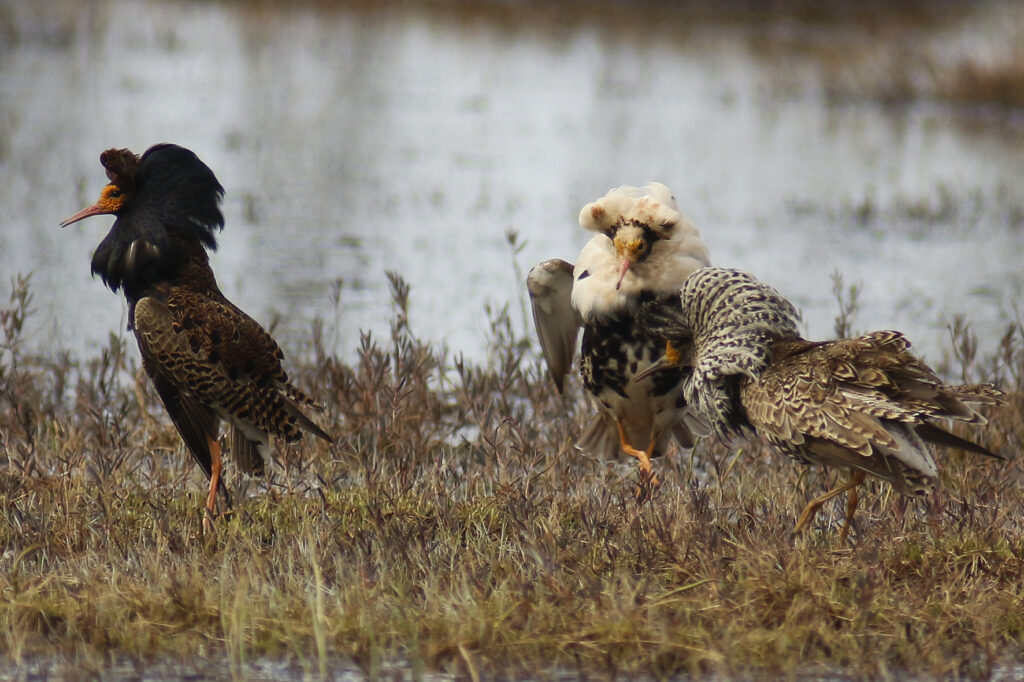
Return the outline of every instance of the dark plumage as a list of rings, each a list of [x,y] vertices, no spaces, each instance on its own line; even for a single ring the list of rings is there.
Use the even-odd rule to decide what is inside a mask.
[[[118,216],[110,231],[95,251],[92,261],[92,273],[100,276],[104,283],[115,292],[122,288],[132,310],[135,303],[149,287],[172,278],[184,266],[187,255],[171,244],[171,234],[180,237],[183,243],[194,241],[211,250],[218,248],[214,232],[223,228],[224,220],[219,206],[224,190],[211,170],[189,150],[171,144],[160,144],[150,148],[140,158],[125,149],[104,151],[100,157],[111,182],[101,195],[101,203],[106,199],[121,200],[117,206],[103,205],[100,211],[90,212],[95,206],[65,221],[62,226],[99,213],[112,213]]]
[[[696,271],[683,283],[678,307],[657,301],[640,307],[636,324],[668,343],[666,358],[647,373],[656,373],[666,366],[693,366],[692,376],[684,383],[684,395],[722,439],[744,432],[756,432],[785,454],[805,464],[818,464],[851,470],[851,481],[810,502],[798,520],[797,531],[806,525],[823,502],[849,490],[848,512],[841,536],[845,537],[856,503],[856,487],[868,473],[883,479],[903,494],[922,495],[933,488],[939,471],[925,442],[995,457],[1000,455],[944,431],[933,423],[943,418],[984,425],[985,420],[974,407],[999,403],[1000,392],[990,385],[946,385],[933,370],[909,353],[910,344],[900,332],[884,331],[836,341],[812,342],[799,337],[795,308],[776,291],[741,271],[708,267]],[[674,347],[688,349],[679,354]]]
[[[212,515],[217,489],[227,496],[220,478],[221,458],[217,440],[221,418],[231,423],[230,451],[244,472],[260,475],[270,458],[270,435],[296,442],[305,430],[330,442],[330,437],[301,412],[300,406],[314,403],[290,383],[282,365],[283,354],[274,340],[261,326],[225,298],[218,287],[206,252],[217,248],[215,233],[225,223],[219,206],[224,190],[211,170],[189,150],[163,143],[150,148],[140,158],[127,150],[108,150],[100,156],[110,180],[97,203],[63,222],[63,226],[93,215],[114,214],[118,218],[93,255],[92,268],[113,291],[123,290],[129,306],[129,328],[134,330],[145,369],[190,452],[211,481],[206,507]]]

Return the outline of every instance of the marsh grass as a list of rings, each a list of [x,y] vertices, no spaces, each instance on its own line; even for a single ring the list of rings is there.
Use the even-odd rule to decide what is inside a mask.
[[[879,676],[894,672],[985,678],[996,664],[1021,661],[1024,630],[1023,495],[1020,487],[1022,346],[1019,322],[1009,327],[995,358],[980,359],[964,324],[953,337],[967,379],[994,379],[1013,393],[979,438],[1009,456],[1005,464],[952,454],[943,457],[943,489],[922,503],[895,497],[884,484],[868,483],[850,541],[838,543],[839,504],[826,508],[808,534],[792,537],[796,512],[836,474],[803,469],[755,444],[702,443],[694,452],[676,452],[655,462],[664,483],[649,503],[637,505],[631,466],[593,461],[571,447],[588,410],[575,377],[563,399],[553,391],[535,349],[503,310],[494,310],[490,358],[483,367],[424,344],[409,327],[407,285],[389,274],[396,309],[389,339],[361,338],[357,361],[347,364],[325,349],[334,330],[315,324],[309,351],[290,358],[296,380],[325,407],[319,418],[337,438],[331,447],[312,440],[279,451],[280,464],[267,480],[250,480],[228,469],[236,505],[218,519],[212,537],[200,532],[204,481],[189,460],[131,350],[115,337],[94,359],[40,358],[27,354],[19,331],[31,305],[28,280],[15,280],[9,302],[0,309],[0,548],[0,651],[9,661],[58,661],[80,676],[108,673],[117,661],[220,660],[224,676],[245,677],[253,660],[282,660],[312,678],[328,677],[340,660],[378,678],[397,660],[407,676],[442,670],[470,679],[561,671],[652,676],[761,674]],[[841,324],[849,325],[855,298],[837,278]]]

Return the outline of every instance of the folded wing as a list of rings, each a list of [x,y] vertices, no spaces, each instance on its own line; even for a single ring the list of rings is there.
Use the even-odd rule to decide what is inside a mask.
[[[563,391],[565,377],[572,365],[580,324],[576,313],[571,304],[573,280],[573,265],[557,258],[543,262],[532,268],[527,278],[527,284],[530,295],[533,315],[541,346],[551,376],[559,393]]]

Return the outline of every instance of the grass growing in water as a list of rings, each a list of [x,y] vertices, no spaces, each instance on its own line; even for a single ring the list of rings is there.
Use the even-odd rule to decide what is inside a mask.
[[[372,676],[401,659],[413,674],[442,669],[471,678],[560,670],[651,675],[803,672],[877,677],[891,671],[983,677],[999,662],[1020,662],[1024,620],[1024,494],[1019,486],[1024,362],[1021,325],[1010,325],[995,358],[980,360],[965,326],[956,327],[955,354],[967,379],[996,380],[1013,394],[979,439],[1011,457],[1006,464],[953,455],[943,458],[944,489],[922,503],[897,497],[884,484],[868,483],[850,543],[837,545],[841,499],[800,538],[790,535],[797,514],[809,496],[821,490],[824,477],[757,446],[709,444],[655,461],[664,485],[645,506],[634,501],[632,465],[617,467],[582,456],[571,447],[588,408],[574,379],[564,399],[556,395],[529,340],[517,336],[505,310],[496,312],[491,358],[484,367],[450,357],[420,342],[408,327],[407,286],[392,275],[396,312],[389,339],[363,338],[352,366],[325,350],[323,326],[315,326],[310,356],[292,364],[297,382],[326,407],[321,420],[338,439],[332,447],[312,440],[280,451],[281,464],[264,483],[227,472],[237,506],[218,520],[214,537],[201,536],[202,481],[139,367],[136,352],[114,337],[99,356],[85,361],[31,358],[21,343],[21,325],[32,303],[27,280],[17,280],[0,320],[0,650],[14,662],[51,657],[75,662],[77,671],[103,671],[115,660],[221,659],[236,678],[257,658],[288,659],[312,676],[327,676],[334,661],[350,661]]]

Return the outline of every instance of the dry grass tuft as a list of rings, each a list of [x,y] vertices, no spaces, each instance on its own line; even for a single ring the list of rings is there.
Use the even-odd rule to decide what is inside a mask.
[[[947,104],[962,109],[964,124],[989,126],[1002,120],[1012,130],[1019,130],[1019,114],[1024,104],[1024,13],[1016,2],[965,3],[961,2],[809,2],[786,0],[781,2],[753,4],[754,12],[746,18],[752,24],[751,47],[771,59],[791,62],[794,67],[771,74],[776,90],[797,96],[822,93],[831,104],[861,106],[867,101],[901,107],[921,102]],[[821,86],[809,89],[805,77],[808,68],[817,74]]]
[[[953,454],[945,459],[944,490],[920,503],[894,497],[883,484],[868,484],[849,544],[836,543],[841,508],[830,506],[810,532],[795,539],[791,533],[797,511],[823,484],[821,473],[809,472],[760,447],[707,444],[657,461],[664,483],[651,502],[637,506],[631,469],[590,460],[571,448],[586,407],[577,382],[560,399],[550,385],[529,340],[517,336],[505,310],[495,312],[492,357],[485,367],[449,357],[419,341],[408,326],[406,284],[391,275],[396,314],[389,339],[362,338],[358,362],[348,365],[325,350],[323,325],[316,326],[312,348],[294,375],[320,403],[337,441],[330,447],[311,440],[281,452],[281,466],[267,481],[231,478],[237,506],[217,521],[215,537],[201,536],[202,483],[151,389],[139,374],[136,354],[114,338],[98,357],[85,360],[32,358],[22,347],[20,329],[31,303],[27,280],[15,280],[10,301],[0,312],[0,652],[12,661],[68,661],[79,674],[108,671],[115,661],[221,660],[224,674],[244,676],[254,660],[285,660],[314,678],[348,664],[376,677],[398,660],[410,674],[443,669],[472,678],[561,670],[613,675],[793,674],[880,676],[895,671],[926,675],[986,677],[997,663],[1020,660],[1024,622],[1024,522],[1020,481],[1024,355],[1020,324],[1009,327],[997,358],[976,359],[965,327],[955,341],[968,378],[994,379],[1013,392],[1008,407],[993,411],[982,440],[1011,458],[1004,464]]]

